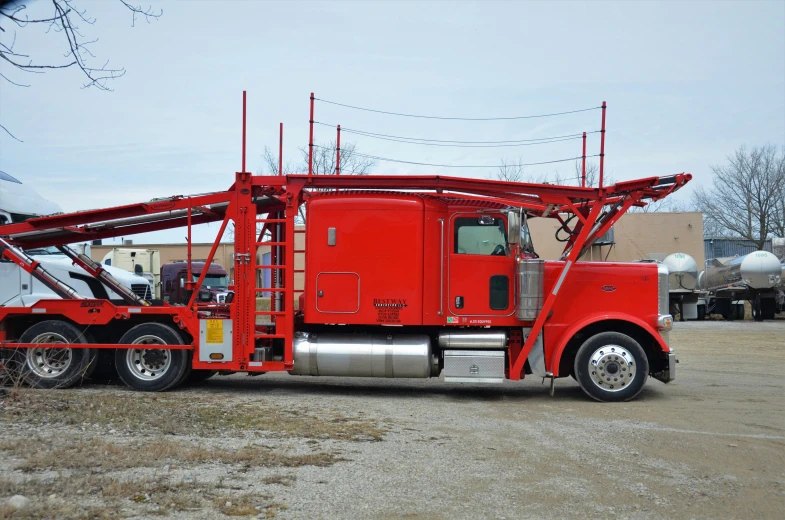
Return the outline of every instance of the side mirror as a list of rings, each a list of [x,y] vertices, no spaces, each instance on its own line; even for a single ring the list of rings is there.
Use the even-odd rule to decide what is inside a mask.
[[[515,211],[509,211],[507,217],[507,228],[508,242],[512,244],[520,242],[521,236],[521,220],[519,212]]]
[[[179,278],[180,288],[184,288],[185,286],[184,282],[184,278],[181,277]]]

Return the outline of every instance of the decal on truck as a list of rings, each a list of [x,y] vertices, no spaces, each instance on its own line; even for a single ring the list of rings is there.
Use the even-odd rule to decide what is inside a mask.
[[[223,344],[223,320],[217,319],[210,319],[212,320],[207,320],[206,343],[211,344]]]
[[[374,305],[377,309],[377,323],[401,323],[400,314],[400,309],[408,306],[405,299],[376,299],[372,300]]]

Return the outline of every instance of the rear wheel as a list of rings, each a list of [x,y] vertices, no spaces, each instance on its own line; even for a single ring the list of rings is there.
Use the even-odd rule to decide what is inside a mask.
[[[576,379],[585,393],[596,400],[609,402],[630,400],[639,394],[645,384],[649,370],[648,360],[644,351],[638,342],[629,336],[615,332],[601,332],[587,339],[577,352],[574,367]]]
[[[117,349],[115,359],[115,366],[120,379],[131,388],[142,391],[164,391],[172,388],[181,383],[190,372],[190,352],[186,350],[159,348],[165,345],[183,344],[182,338],[175,330],[168,326],[157,323],[148,323],[135,326],[122,336],[119,343],[139,345],[139,348]]]
[[[21,349],[14,355],[13,366],[8,368],[16,371],[29,386],[40,388],[66,388],[79,383],[91,374],[96,365],[96,353],[94,349],[76,348],[63,348],[57,346],[64,344],[82,344],[90,342],[89,338],[72,324],[59,320],[47,320],[33,325],[24,332],[19,339],[19,343],[33,343],[38,347]]]

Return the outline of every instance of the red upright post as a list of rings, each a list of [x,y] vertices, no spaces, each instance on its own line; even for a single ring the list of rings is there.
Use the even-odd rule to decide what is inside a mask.
[[[602,113],[601,136],[600,160],[599,169],[599,187],[602,188],[603,186],[604,172],[604,152],[606,120],[606,110],[607,106],[605,101],[603,101],[602,106]]]
[[[246,171],[246,91],[243,91],[243,101],[242,124],[242,172],[245,173]]]
[[[341,129],[340,125],[337,125],[337,135],[336,158],[336,167],[335,171],[336,175],[340,175],[340,145]]]
[[[282,176],[283,172],[282,171],[282,163],[283,129],[283,124],[281,121],[280,125],[279,134],[279,176]]]
[[[311,176],[313,175],[313,136],[314,114],[314,94],[312,91],[310,98],[310,116],[309,123],[310,127],[309,146],[308,171],[308,175]]]
[[[586,188],[586,132],[583,132],[582,140],[583,140],[582,163],[582,173],[581,180],[582,178],[581,186]]]
[[[185,288],[190,290],[193,288],[192,273],[192,209],[190,205],[187,209],[187,279],[185,283]]]

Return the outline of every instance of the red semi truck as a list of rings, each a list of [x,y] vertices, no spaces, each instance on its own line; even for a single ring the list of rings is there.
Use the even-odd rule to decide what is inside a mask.
[[[241,170],[227,191],[37,218],[0,227],[1,257],[17,263],[55,291],[61,299],[40,301],[31,307],[0,307],[0,339],[7,363],[22,371],[30,383],[43,387],[65,387],[81,382],[100,349],[112,349],[120,378],[132,389],[157,392],[174,388],[186,379],[221,371],[257,373],[287,371],[292,375],[421,378],[441,376],[448,382],[495,383],[531,376],[547,378],[574,377],[588,396],[601,401],[623,401],[637,396],[649,376],[667,383],[675,378],[675,353],[667,338],[673,319],[668,313],[668,272],[662,265],[642,263],[597,263],[578,260],[631,206],[641,206],[669,195],[692,179],[689,173],[647,178],[596,188],[429,176],[254,175]],[[224,303],[200,302],[196,290],[185,305],[143,301],[131,292],[118,290],[122,300],[85,299],[24,254],[23,248],[56,246],[92,275],[113,284],[100,265],[66,247],[70,243],[185,226],[222,222],[206,263],[209,267],[229,221],[234,223],[234,283]],[[529,237],[527,223],[530,218],[556,218],[567,238],[561,260],[539,260]],[[271,247],[271,263],[258,265],[256,251],[260,245]],[[202,286],[210,269],[201,268],[198,279],[183,282],[188,289]],[[257,296],[273,293],[269,310],[256,309]],[[259,270],[271,271],[272,287],[258,287]],[[303,231],[294,225],[302,204],[309,218]],[[296,249],[295,236],[305,232],[305,250]],[[304,275],[304,288],[295,288],[296,273]]]
[[[187,304],[191,295],[191,291],[185,288],[188,277],[188,262],[181,261],[168,263],[161,266],[161,300],[171,304]],[[207,274],[197,294],[197,299],[201,302],[225,303],[229,293],[229,275],[221,265],[213,263],[207,269]],[[191,282],[194,283],[200,278],[206,262],[191,262]]]
[[[587,394],[602,401],[628,400],[638,394],[649,375],[668,383],[675,375],[675,354],[668,342],[668,272],[658,265],[581,262],[578,257],[629,208],[667,195],[690,180],[689,174],[624,182],[600,189],[428,176],[258,176],[242,172],[228,191],[40,218],[0,227],[2,254],[56,289],[62,299],[41,301],[30,307],[0,308],[0,337],[7,352],[13,351],[33,383],[48,388],[78,383],[100,348],[115,349],[117,371],[128,387],[156,392],[177,386],[192,371],[287,371],[298,376],[431,377],[442,374],[447,382],[499,382],[531,375],[553,378],[573,375]],[[151,304],[129,294],[122,302],[80,298],[61,281],[51,279],[20,248],[57,245],[90,273],[101,277],[100,266],[64,246],[78,239],[95,239],[218,220],[223,222],[206,264],[210,264],[229,220],[235,223],[235,286],[227,303],[199,302],[195,291],[187,305]],[[539,260],[529,238],[526,220],[543,217],[560,219],[569,238],[561,261]],[[307,205],[306,250],[295,250],[295,217],[301,204]],[[305,289],[294,291],[295,256],[305,254]],[[273,253],[270,265],[255,265],[258,245],[270,246]],[[270,310],[255,310],[257,294],[276,293]],[[273,288],[257,287],[259,269],[273,270]],[[210,269],[204,269],[191,287],[201,287]]]

